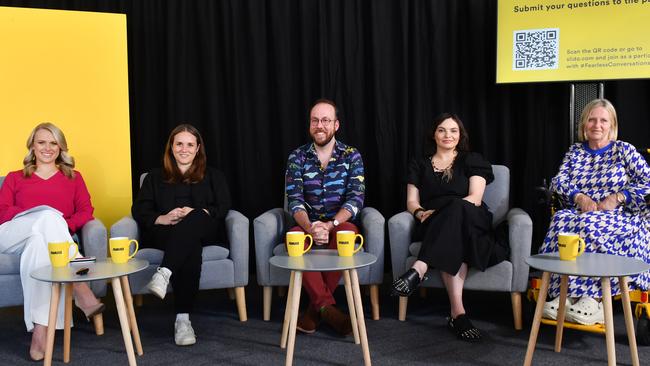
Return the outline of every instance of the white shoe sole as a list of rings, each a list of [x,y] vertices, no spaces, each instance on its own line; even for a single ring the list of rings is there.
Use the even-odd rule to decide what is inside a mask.
[[[196,343],[196,339],[188,339],[184,340],[180,340],[182,341],[175,340],[176,345],[179,346],[186,346],[193,345]]]
[[[567,313],[566,317],[567,321],[580,324],[589,326],[597,324],[604,324],[604,319],[600,319],[592,317],[584,317],[579,314]]]
[[[300,327],[296,326],[296,329],[301,332],[305,334],[312,334],[316,332],[316,329],[308,330],[309,329],[304,329]]]

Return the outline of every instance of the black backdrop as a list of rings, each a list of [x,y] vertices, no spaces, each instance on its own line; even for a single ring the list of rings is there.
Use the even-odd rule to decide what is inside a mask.
[[[534,187],[553,175],[568,145],[569,83],[495,85],[496,0],[430,0],[426,1],[378,0],[250,0],[16,1],[0,0],[1,5],[126,13],[128,30],[132,163],[133,177],[159,164],[167,133],[180,122],[191,122],[203,132],[210,165],[224,170],[230,182],[234,207],[252,219],[268,209],[283,204],[283,176],[288,152],[308,140],[307,107],[319,96],[336,100],[342,113],[338,138],[360,149],[366,166],[367,205],[378,208],[387,218],[404,209],[405,188],[402,180],[408,158],[422,152],[422,133],[436,114],[447,110],[459,114],[467,126],[473,148],[482,153],[492,162],[510,166],[512,174],[511,203],[535,214]],[[607,81],[605,92],[618,108],[620,124],[619,138],[641,147],[650,146],[646,107],[650,94],[650,81]],[[537,225],[536,236],[543,235],[544,226]],[[538,224],[543,218],[533,217]]]

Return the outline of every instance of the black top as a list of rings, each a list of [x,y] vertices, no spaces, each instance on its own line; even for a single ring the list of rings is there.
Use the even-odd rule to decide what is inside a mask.
[[[469,192],[469,178],[472,176],[480,176],[486,179],[486,185],[495,180],[490,163],[483,158],[480,154],[473,152],[459,152],[453,166],[453,174],[451,179],[448,183],[444,178],[442,172],[434,172],[431,162],[431,157],[413,159],[409,165],[407,179],[407,183],[415,185],[419,189],[420,202],[421,206],[426,209],[438,209],[446,205],[450,198],[462,198],[467,196]]]
[[[194,207],[192,199],[191,191],[192,193],[192,188],[190,184],[174,184],[175,207],[183,207],[187,206],[190,207]]]
[[[153,227],[158,216],[166,214],[174,208],[179,207],[178,203],[187,202],[189,207],[196,209],[207,209],[211,217],[220,221],[224,220],[231,205],[231,199],[227,183],[223,174],[218,170],[208,167],[204,179],[196,184],[172,184],[164,182],[161,168],[153,169],[145,178],[137,197],[132,206],[132,213],[133,217],[141,228],[148,230]]]

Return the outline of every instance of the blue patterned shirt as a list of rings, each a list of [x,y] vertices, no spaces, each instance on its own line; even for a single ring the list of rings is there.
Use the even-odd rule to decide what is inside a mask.
[[[365,187],[364,180],[364,171],[362,158],[358,150],[339,141],[335,141],[335,145],[329,162],[326,168],[322,169],[313,143],[306,144],[296,149],[289,155],[285,180],[285,188],[289,209],[292,215],[301,210],[306,211],[311,221],[332,219],[342,207],[351,213],[353,220],[363,207]]]

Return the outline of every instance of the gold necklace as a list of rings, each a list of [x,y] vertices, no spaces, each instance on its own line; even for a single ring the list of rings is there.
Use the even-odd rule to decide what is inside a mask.
[[[442,177],[446,182],[450,181],[453,175],[453,167],[455,160],[457,156],[457,152],[455,149],[453,153],[453,158],[452,158],[450,163],[444,168],[438,168],[435,163],[434,158],[435,154],[431,158],[431,162],[434,172],[442,173]]]

